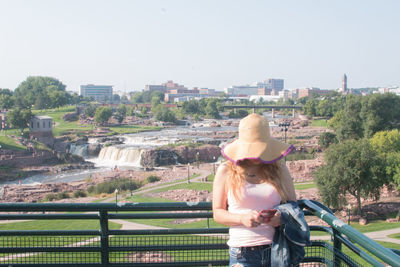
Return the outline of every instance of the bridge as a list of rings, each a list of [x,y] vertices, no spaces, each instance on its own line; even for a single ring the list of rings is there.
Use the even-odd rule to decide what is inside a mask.
[[[301,106],[289,105],[224,105],[223,107],[227,109],[234,109],[235,114],[238,108],[239,109],[240,108],[253,109],[253,113],[255,113],[255,110],[258,109],[262,108],[263,109],[271,109],[272,111],[272,118],[274,118],[274,114],[275,109],[292,109],[292,116],[295,117],[295,110],[302,110],[303,107]]]
[[[209,221],[212,215],[210,202],[178,202],[174,203],[10,203],[0,203],[0,221],[13,220],[11,227],[1,227],[0,234],[0,266],[71,266],[82,267],[107,266],[114,267],[137,266],[227,266],[229,262],[229,255],[226,243],[228,236],[228,228],[217,226]],[[329,226],[309,225],[313,237],[311,245],[305,248],[306,254],[301,266],[387,266],[400,267],[400,251],[388,249],[359,232],[336,217],[332,211],[318,202],[302,199],[297,202],[307,216],[316,216]],[[155,221],[166,218],[187,219],[202,219],[203,226],[196,222],[197,228],[165,228],[157,227]],[[79,229],[45,229],[52,220],[57,227],[57,222],[77,225]],[[128,220],[139,227],[118,229],[113,223],[122,220]],[[318,235],[314,236],[315,231],[322,232],[329,236],[331,240],[325,240]],[[38,229],[27,229],[30,222],[37,222]],[[92,221],[92,228],[86,226]]]

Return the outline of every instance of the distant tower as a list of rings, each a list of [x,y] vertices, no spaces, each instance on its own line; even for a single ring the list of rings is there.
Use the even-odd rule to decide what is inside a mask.
[[[347,78],[346,74],[344,74],[342,80],[342,93],[346,93],[347,91]]]

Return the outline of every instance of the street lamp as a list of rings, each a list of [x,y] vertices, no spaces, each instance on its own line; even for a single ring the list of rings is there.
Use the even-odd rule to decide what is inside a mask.
[[[289,125],[290,127],[290,122],[286,122],[282,123],[277,124],[279,125],[277,126],[282,127],[284,128],[281,128],[281,133],[283,130],[285,134],[284,135],[284,141],[286,144],[287,137],[287,133]],[[286,156],[284,159],[286,163]]]
[[[130,174],[130,196],[132,196],[132,176],[133,176],[131,172]]]
[[[199,152],[197,152],[196,155],[196,161],[197,167],[199,170]]]
[[[216,159],[214,155],[213,158],[213,173],[215,177],[215,159]]]
[[[189,167],[190,169],[190,163],[188,163],[187,166],[187,182],[189,185],[190,181],[190,172]]]
[[[351,213],[351,205],[350,202],[347,206],[348,212],[348,225],[350,225]]]
[[[290,126],[290,122],[287,122],[283,123],[279,123],[279,127],[284,127],[280,129],[282,130],[280,131],[284,131],[285,133],[284,137],[284,141],[286,144],[287,135],[288,127]]]
[[[115,199],[116,205],[118,202],[118,191],[119,193],[118,189],[115,189]]]

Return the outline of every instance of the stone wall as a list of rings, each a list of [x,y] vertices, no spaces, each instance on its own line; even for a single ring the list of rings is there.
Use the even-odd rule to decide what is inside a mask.
[[[12,155],[0,155],[0,166],[11,166],[18,167],[22,168],[23,167],[39,165],[52,163],[57,162],[57,155],[52,153],[53,152],[45,151],[39,151],[41,152],[31,153],[27,153]]]
[[[320,158],[315,158],[317,159],[309,160],[308,160],[287,161],[286,164],[289,170],[289,171],[295,182],[300,182],[311,181],[313,180],[312,173],[319,167],[323,164],[322,159]]]

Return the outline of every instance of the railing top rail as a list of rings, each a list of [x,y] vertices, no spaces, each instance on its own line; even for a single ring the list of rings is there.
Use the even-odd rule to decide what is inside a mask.
[[[182,211],[194,211],[211,210],[211,202],[184,202],[166,203],[162,202],[150,203],[138,203],[134,202],[126,203],[120,203],[0,203],[0,212],[25,211],[96,211],[173,211],[177,210]]]
[[[302,109],[302,106],[288,105],[225,105],[222,107],[227,108],[263,108],[271,108],[282,109],[286,108],[293,109]]]
[[[323,204],[318,205],[310,200],[303,199],[298,201],[300,205],[312,211],[315,215],[323,220],[340,233],[345,235],[353,242],[358,244],[365,249],[386,263],[392,266],[396,267],[400,267],[400,256],[371,239],[356,230],[339,219],[330,212],[328,208],[323,208]],[[384,266],[380,264],[379,266]]]

